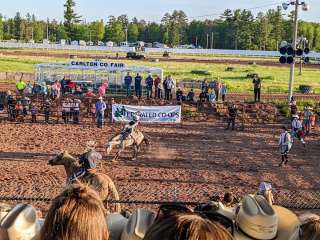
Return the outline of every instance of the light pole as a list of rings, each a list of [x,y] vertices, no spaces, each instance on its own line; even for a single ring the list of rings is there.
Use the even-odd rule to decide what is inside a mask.
[[[295,52],[297,48],[296,43],[297,39],[298,27],[298,16],[299,6],[302,5],[302,9],[305,11],[308,11],[309,9],[309,5],[305,2],[300,2],[300,0],[291,0],[290,3],[283,3],[282,5],[285,11],[286,10],[287,10],[289,5],[295,5],[294,17],[293,32],[293,40],[292,47],[294,51]],[[291,65],[290,70],[289,89],[289,93],[288,97],[289,101],[291,100],[293,93],[293,89],[295,73],[295,58],[293,62]]]

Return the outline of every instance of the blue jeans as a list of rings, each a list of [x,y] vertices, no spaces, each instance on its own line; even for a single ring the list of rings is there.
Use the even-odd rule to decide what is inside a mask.
[[[141,97],[142,93],[141,88],[141,86],[135,86],[135,90],[136,94],[137,97]]]
[[[104,113],[99,111],[98,111],[96,116],[97,120],[97,126],[98,128],[102,128],[104,121]]]
[[[127,84],[126,85],[127,96],[131,96],[131,85]]]

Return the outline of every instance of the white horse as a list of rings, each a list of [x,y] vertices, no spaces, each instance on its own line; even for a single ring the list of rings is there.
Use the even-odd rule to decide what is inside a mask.
[[[117,161],[117,160],[120,156],[121,152],[126,148],[132,146],[133,146],[134,150],[134,156],[133,154],[132,160],[136,160],[141,147],[141,144],[144,142],[147,146],[151,145],[149,140],[142,132],[138,130],[134,130],[125,140],[121,140],[121,134],[119,134],[113,137],[108,141],[107,150],[107,154],[109,155],[114,147],[119,147],[119,149],[112,161]]]

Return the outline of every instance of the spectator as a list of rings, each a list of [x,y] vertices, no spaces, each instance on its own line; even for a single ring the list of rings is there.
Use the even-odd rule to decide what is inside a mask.
[[[75,239],[84,240],[108,240],[109,238],[108,230],[105,218],[106,211],[100,198],[96,192],[87,186],[81,185],[71,185],[65,189],[62,193],[53,200],[40,233],[40,240],[77,240]]]
[[[291,148],[292,143],[290,134],[289,134],[286,126],[283,126],[282,129],[282,133],[280,134],[279,143],[280,151],[282,160],[280,164],[279,163],[279,167],[283,166],[284,163],[286,165],[288,162],[288,154]]]
[[[208,95],[209,88],[208,83],[206,79],[204,79],[204,80],[201,84],[201,91],[207,93]]]
[[[103,83],[99,86],[98,91],[98,93],[100,97],[104,97],[106,93],[106,89],[107,87],[105,83]]]
[[[132,76],[131,77],[129,72],[128,72],[124,79],[126,89],[127,95],[127,97],[131,96],[131,89],[132,81],[132,79],[133,81]]]
[[[194,91],[195,90],[191,89],[187,96],[187,101],[192,102],[194,102]]]
[[[216,97],[216,101],[220,100],[219,99],[219,95],[221,87],[221,83],[220,82],[216,80],[214,85],[214,89]]]
[[[302,143],[305,147],[304,135],[302,124],[300,120],[299,121],[299,116],[297,115],[292,115],[293,119],[291,125],[293,131],[292,132],[292,141],[293,143],[293,138],[295,137],[302,142]]]
[[[39,83],[35,83],[32,90],[32,94],[40,94],[41,92],[41,85]]]
[[[8,115],[8,119],[9,121],[13,120],[13,118],[14,108],[15,108],[13,96],[11,91],[9,89],[9,92],[8,90],[5,98],[5,102],[7,107]]]
[[[222,101],[224,102],[226,97],[227,92],[227,88],[225,84],[222,84],[220,92],[222,97]]]
[[[205,92],[201,92],[199,96],[200,102],[203,103],[207,102],[208,100],[208,94]]]
[[[64,77],[60,82],[62,94],[64,94],[68,92],[68,86],[67,88],[68,83],[68,79],[67,81]]]
[[[142,78],[138,72],[135,78],[135,92],[137,97],[141,98],[142,93],[141,84]]]
[[[300,228],[299,234],[300,236],[300,240],[316,240],[320,239],[320,218],[318,215],[312,214],[308,213],[310,214],[304,214],[299,217],[301,223]]]
[[[305,134],[308,135],[310,133],[311,127],[312,118],[313,114],[311,110],[312,110],[312,108],[308,106],[309,107],[305,107],[304,111],[304,115],[303,126],[305,130]]]
[[[179,104],[183,103],[181,102],[184,101],[184,97],[183,92],[179,87],[178,90],[176,92],[176,99]]]
[[[52,94],[52,98],[55,99],[60,97],[61,85],[59,81],[57,80],[53,83],[52,87],[52,91],[51,94]]]
[[[75,90],[75,95],[81,96],[82,94],[82,89],[80,85],[76,85]]]
[[[228,108],[228,124],[226,129],[227,131],[230,127],[231,124],[232,126],[232,130],[235,130],[235,122],[237,114],[237,109],[235,104],[233,104],[229,107]]]
[[[104,102],[102,97],[99,97],[99,99],[96,104],[96,112],[97,126],[98,128],[102,128],[103,127],[104,119],[104,115],[106,108],[106,103]]]
[[[49,124],[49,121],[51,109],[51,103],[49,99],[46,99],[45,102],[44,107],[45,123],[48,124]]]
[[[31,120],[32,123],[36,123],[37,119],[36,121],[37,115],[38,110],[36,106],[36,105],[32,103],[30,107],[30,111],[32,119]]]
[[[152,93],[154,81],[151,74],[149,74],[147,78],[145,80],[147,91],[147,96],[148,100],[150,98],[152,98]]]
[[[261,80],[257,74],[255,74],[253,78],[254,90],[254,96],[255,102],[260,102],[261,88]]]
[[[29,98],[25,96],[21,99],[21,103],[23,107],[23,115],[26,116],[28,114],[29,106],[31,102],[30,98]]]
[[[211,107],[214,107],[216,103],[216,96],[214,91],[212,90],[210,94],[208,96],[208,102],[210,103]]]
[[[21,102],[22,101],[17,101],[16,105],[15,106],[15,111],[16,115],[15,118],[20,117],[18,116],[22,116],[24,115],[23,112],[23,106]]]
[[[298,112],[297,103],[294,97],[292,96],[290,100],[289,105],[291,112],[291,122],[293,119],[293,115],[296,115]]]
[[[24,90],[24,94],[28,96],[32,94],[33,92],[33,86],[29,80],[28,82],[25,89]]]
[[[88,88],[88,90],[85,94],[85,97],[93,97],[96,95],[93,93],[93,89],[92,88]]]
[[[47,96],[48,92],[48,90],[47,86],[45,82],[41,82],[40,85],[40,94],[45,95],[43,96]]]
[[[68,123],[71,111],[70,99],[68,98],[66,98],[62,103],[62,119],[63,119],[65,124],[69,124]]]
[[[161,218],[158,217],[154,223],[147,231],[143,239],[146,240],[204,240],[230,240],[234,239],[230,233],[223,227],[221,225],[209,220],[202,217],[193,213],[177,214],[172,213],[168,213]]]
[[[166,100],[172,100],[172,91],[175,87],[174,81],[171,76],[170,74],[169,76],[166,83],[167,91],[168,99]]]
[[[76,83],[71,81],[72,80],[68,80],[68,83],[67,88],[69,93],[74,93],[76,87]]]
[[[24,91],[27,85],[26,84],[22,79],[22,77],[16,84],[16,89],[18,90],[19,94],[23,94]]]
[[[74,99],[73,104],[73,123],[75,124],[79,124],[80,120],[80,108],[81,100],[77,99]]]
[[[155,91],[155,98],[160,98],[158,99],[162,98],[161,95],[162,95],[161,92],[162,94],[161,82],[161,78],[157,75],[154,81]]]
[[[169,100],[169,92],[167,87],[168,77],[165,77],[165,80],[163,82],[163,87],[165,95],[165,100]]]

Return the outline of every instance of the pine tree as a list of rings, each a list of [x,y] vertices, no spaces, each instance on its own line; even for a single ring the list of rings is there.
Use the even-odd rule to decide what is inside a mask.
[[[75,24],[80,23],[81,16],[75,13],[74,8],[76,5],[77,4],[73,1],[75,0],[66,0],[66,2],[64,5],[65,9],[64,14],[64,23],[65,29],[67,33],[68,38],[71,39],[74,33],[75,28],[74,27]]]

